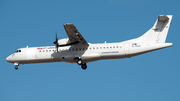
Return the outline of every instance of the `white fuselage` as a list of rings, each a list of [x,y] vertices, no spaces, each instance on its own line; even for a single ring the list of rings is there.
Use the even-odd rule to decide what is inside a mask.
[[[83,61],[85,63],[86,63],[99,60],[108,59],[115,59],[126,58],[138,55],[149,52],[167,47],[172,46],[172,43],[134,43],[126,42],[123,42],[119,43],[112,43],[94,44],[90,44],[90,42],[88,47],[85,47],[80,45],[76,45],[60,47],[58,49],[58,53],[56,50],[56,46],[38,47],[23,48],[17,49],[21,51],[20,52],[16,52],[6,58],[7,61],[13,63],[22,64],[37,63],[56,62],[64,62],[75,63],[77,62],[73,59],[76,57],[80,57]]]

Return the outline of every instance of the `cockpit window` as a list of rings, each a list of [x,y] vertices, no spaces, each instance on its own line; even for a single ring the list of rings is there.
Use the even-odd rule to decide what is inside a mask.
[[[21,52],[21,50],[16,50],[15,53],[17,53]]]

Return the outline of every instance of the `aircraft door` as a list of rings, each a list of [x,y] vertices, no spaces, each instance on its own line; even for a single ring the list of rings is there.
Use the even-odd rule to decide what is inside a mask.
[[[129,43],[125,43],[124,45],[124,49],[125,55],[129,55],[130,51],[130,44]]]

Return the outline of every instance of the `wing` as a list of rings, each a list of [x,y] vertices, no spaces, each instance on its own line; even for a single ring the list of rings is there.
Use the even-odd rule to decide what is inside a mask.
[[[70,41],[73,42],[80,42],[78,43],[84,45],[88,46],[89,44],[87,42],[80,33],[79,31],[78,33],[78,29],[72,24],[64,24],[64,27],[68,36]]]

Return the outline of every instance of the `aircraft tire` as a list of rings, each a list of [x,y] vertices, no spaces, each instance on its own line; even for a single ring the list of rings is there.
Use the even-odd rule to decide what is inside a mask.
[[[87,67],[86,63],[85,63],[81,65],[81,67],[83,70],[87,69]]]
[[[19,69],[17,68],[19,67],[15,66],[15,70]]]

